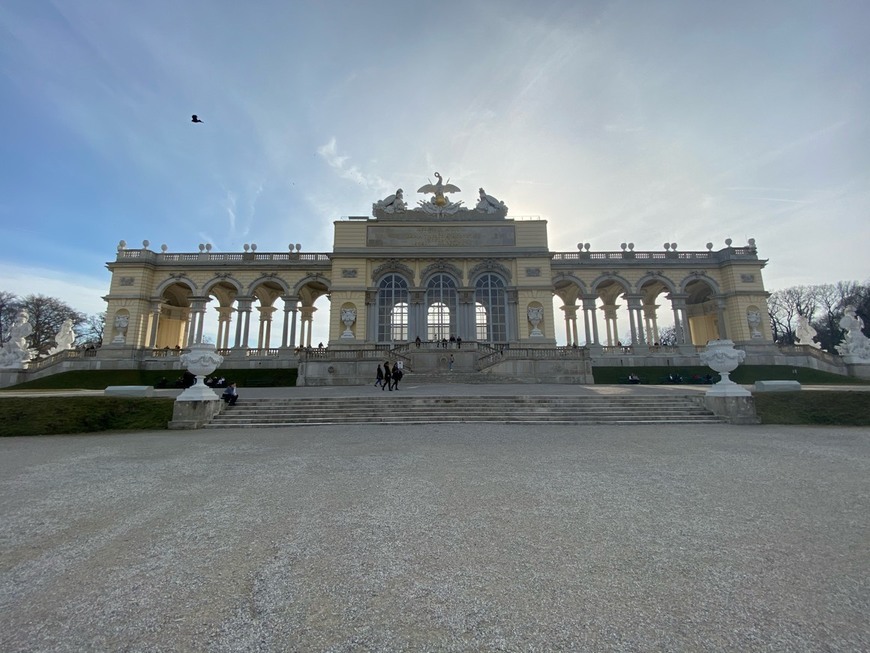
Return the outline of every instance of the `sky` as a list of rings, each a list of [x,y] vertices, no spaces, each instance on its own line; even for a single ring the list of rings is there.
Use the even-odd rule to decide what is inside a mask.
[[[110,277],[106,268],[121,238],[134,248],[147,238],[154,250],[189,253],[210,242],[215,252],[235,252],[254,242],[260,252],[279,252],[298,242],[304,252],[331,252],[334,221],[345,215],[370,215],[371,203],[403,187],[410,205],[421,199],[411,192],[438,171],[464,191],[453,197],[473,207],[479,186],[509,205],[509,216],[537,216],[548,221],[551,251],[576,251],[577,243],[590,242],[592,251],[618,250],[621,242],[634,242],[636,250],[661,250],[665,241],[693,251],[756,239],[768,291],[795,285],[870,279],[870,4],[864,0],[639,1],[467,0],[462,1],[210,0],[4,0],[0,5],[0,206],[0,291],[52,294],[89,315],[104,310]]]

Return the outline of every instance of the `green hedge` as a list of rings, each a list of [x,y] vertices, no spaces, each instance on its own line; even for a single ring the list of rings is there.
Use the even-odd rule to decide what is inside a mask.
[[[805,385],[836,385],[840,384],[857,385],[870,384],[870,382],[852,377],[834,374],[809,368],[787,366],[741,365],[729,376],[733,381],[743,384],[752,384],[759,380],[795,380]],[[636,373],[644,384],[662,384],[669,374],[678,373],[687,384],[694,376],[702,378],[711,373],[716,381],[719,377],[707,366],[661,366],[641,367],[619,366],[593,366],[592,371],[595,384],[611,384],[624,383],[627,376],[632,373]]]
[[[22,398],[14,397],[0,398],[0,436],[22,436],[68,434],[95,432],[110,430],[165,430],[172,417],[174,400],[170,398],[131,398],[90,396],[78,397],[59,397],[45,396]]]
[[[763,424],[870,426],[870,393],[862,391],[852,392],[822,391],[802,391],[794,392],[768,393],[757,393],[753,395],[757,413]]]
[[[69,371],[22,383],[8,389],[104,389],[109,386],[124,385],[155,385],[162,379],[166,379],[169,388],[173,387],[174,382],[183,374],[181,370],[88,370],[86,371]],[[240,369],[216,370],[212,376],[224,376],[229,382],[236,381],[241,387],[275,387],[296,386],[297,368],[281,369]]]

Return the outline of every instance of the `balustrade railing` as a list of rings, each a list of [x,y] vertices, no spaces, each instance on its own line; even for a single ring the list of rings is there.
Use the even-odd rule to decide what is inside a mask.
[[[838,355],[819,349],[809,345],[785,345],[779,344],[778,347],[781,353],[788,355],[797,355],[808,356],[824,362],[836,365],[842,364],[842,358]]]

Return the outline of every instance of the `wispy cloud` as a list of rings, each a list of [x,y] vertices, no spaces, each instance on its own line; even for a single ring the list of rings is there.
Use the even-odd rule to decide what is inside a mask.
[[[348,165],[350,156],[339,154],[335,137],[332,137],[328,142],[317,149],[318,154],[328,165],[334,169],[341,178],[350,180],[372,190],[381,191],[390,187],[389,183],[377,174],[366,174],[356,165]]]

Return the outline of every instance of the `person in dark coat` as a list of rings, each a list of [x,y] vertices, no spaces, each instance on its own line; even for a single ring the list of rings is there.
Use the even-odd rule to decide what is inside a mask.
[[[382,386],[384,382],[384,377],[383,370],[380,364],[377,367],[376,376],[376,380],[374,384],[376,386]]]
[[[384,365],[384,383],[381,390],[388,389],[392,391],[391,381],[392,383],[392,376],[388,360]]]
[[[393,367],[391,377],[392,375],[392,382],[393,384],[392,389],[398,390],[398,384],[404,374],[402,370],[399,366],[397,361]]]

